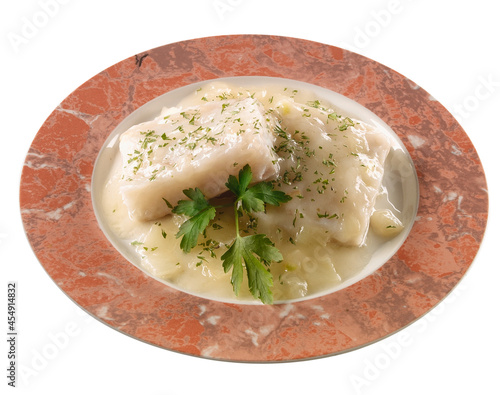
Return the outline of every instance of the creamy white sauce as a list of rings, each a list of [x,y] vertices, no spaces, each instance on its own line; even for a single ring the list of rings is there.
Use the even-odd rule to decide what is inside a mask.
[[[411,228],[417,208],[418,186],[414,168],[409,155],[392,131],[366,109],[336,95],[306,84],[269,78],[255,79],[249,78],[200,84],[184,89],[176,102],[165,105],[182,109],[193,108],[211,101],[250,98],[259,101],[266,110],[269,118],[276,117],[283,133],[275,136],[274,151],[279,157],[277,174],[271,174],[277,181],[278,188],[293,196],[291,201],[279,207],[269,207],[266,213],[259,213],[256,229],[270,238],[283,255],[284,261],[270,265],[274,280],[273,292],[275,302],[309,298],[340,289],[366,276],[382,265],[400,246]],[[220,258],[234,238],[234,217],[231,209],[220,209],[216,218],[217,227],[208,227],[205,238],[200,236],[199,245],[188,254],[183,252],[175,235],[185,217],[162,213],[150,220],[138,219],[123,200],[124,172],[127,164],[119,152],[119,136],[133,125],[157,117],[146,105],[140,121],[136,114],[115,131],[97,161],[93,184],[93,197],[96,213],[103,229],[115,246],[133,263],[157,279],[182,290],[205,297],[232,302],[254,303],[244,279],[239,297],[235,298],[230,281],[230,273],[224,273]],[[272,159],[272,155],[260,161],[250,155],[240,163],[230,157],[235,172],[249,161],[252,168]],[[208,170],[229,167],[212,160]],[[249,232],[253,232],[255,222],[249,221],[247,225]],[[227,179],[227,171],[220,174],[222,185]],[[152,123],[146,123],[146,130],[150,130]],[[190,164],[197,163],[191,157]]]

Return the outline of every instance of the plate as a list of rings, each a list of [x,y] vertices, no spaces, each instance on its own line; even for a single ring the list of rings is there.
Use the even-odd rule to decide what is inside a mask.
[[[387,337],[422,317],[448,295],[464,275],[476,255],[486,227],[488,199],[485,177],[479,158],[467,135],[450,113],[427,92],[405,77],[377,62],[337,47],[289,37],[254,35],[234,35],[202,38],[162,46],[128,58],[96,75],[73,92],[50,115],[36,136],[27,155],[21,179],[20,204],[24,227],[35,254],[49,275],[67,295],[90,314],[118,331],[159,347],[191,355],[221,360],[264,362],[301,360],[347,352]],[[420,192],[417,216],[407,239],[389,260],[369,276],[339,291],[306,300],[274,305],[237,304],[207,299],[180,291],[153,279],[131,264],[114,248],[99,226],[92,206],[91,187],[94,164],[103,145],[114,129],[137,108],[166,93],[188,85],[218,78],[251,76],[286,78],[315,85],[347,97],[370,110],[394,131],[409,152],[416,167]]]

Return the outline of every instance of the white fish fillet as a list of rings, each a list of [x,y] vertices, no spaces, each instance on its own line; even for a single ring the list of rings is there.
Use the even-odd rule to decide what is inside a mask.
[[[182,190],[197,187],[209,198],[217,196],[227,190],[226,183],[229,175],[237,175],[240,169],[247,164],[251,166],[255,182],[276,178],[279,171],[278,158],[272,149],[276,138],[273,130],[277,122],[273,115],[268,114],[261,103],[251,98],[213,101],[184,109],[173,108],[152,121],[133,126],[121,136],[119,146],[123,164],[123,175],[120,181],[120,192],[131,217],[140,220],[154,220],[162,217],[171,212],[164,199],[175,206],[180,199],[185,199]]]
[[[292,200],[278,210],[270,207],[266,215],[259,215],[260,231],[266,232],[278,223],[282,224],[282,237],[290,237],[295,240],[312,240],[325,244],[332,240],[347,246],[359,246],[363,244],[368,230],[376,199],[380,192],[384,171],[384,164],[391,147],[391,140],[380,130],[363,122],[343,117],[338,117],[333,111],[295,102],[291,100],[286,99],[276,103],[277,111],[281,116],[281,126],[283,130],[276,142],[278,155],[282,158],[278,188],[293,196]]]

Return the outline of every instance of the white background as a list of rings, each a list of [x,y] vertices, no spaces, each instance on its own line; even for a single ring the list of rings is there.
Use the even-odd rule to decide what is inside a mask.
[[[494,1],[432,1],[428,0],[318,1],[299,2],[259,0],[141,1],[12,0],[2,2],[0,9],[1,31],[1,157],[0,228],[1,290],[2,328],[6,328],[7,281],[18,282],[18,372],[16,394],[86,394],[90,393],[149,394],[249,394],[254,393],[319,394],[440,394],[499,393],[498,282],[500,275],[496,236],[500,235],[498,206],[491,203],[488,228],[480,251],[471,269],[454,293],[426,317],[397,334],[375,344],[347,354],[310,361],[279,364],[244,364],[213,361],[182,355],[154,347],[120,334],[81,312],[57,287],[44,271],[32,252],[24,234],[19,212],[18,191],[23,160],[33,138],[53,109],[78,86],[104,69],[134,54],[176,41],[214,35],[244,33],[274,34],[308,39],[353,50],[388,66],[409,78],[429,92],[458,118],[475,145],[486,171],[491,202],[499,202],[498,147],[500,96],[499,10],[493,8]],[[6,341],[0,356],[2,394],[7,386],[7,351]],[[38,23],[36,31],[27,32],[25,24]],[[53,4],[49,12],[43,4]]]

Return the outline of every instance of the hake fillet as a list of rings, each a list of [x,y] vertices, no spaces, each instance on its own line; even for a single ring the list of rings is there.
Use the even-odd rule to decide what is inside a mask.
[[[122,177],[120,181],[120,192],[131,217],[138,220],[153,220],[163,217],[171,211],[165,200],[175,206],[180,199],[184,199],[183,189],[199,187],[208,199],[216,196],[227,190],[225,184],[229,175],[236,175],[244,165],[250,164],[256,182],[275,178],[279,171],[278,158],[272,149],[275,139],[273,130],[277,121],[272,114],[268,114],[261,103],[251,98],[237,100],[231,99],[212,101],[198,106],[182,109],[173,107],[152,121],[133,126],[121,136],[119,145],[123,166]]]
[[[297,242],[301,239],[327,243],[334,240],[340,245],[351,246],[359,246],[363,244],[368,230],[376,199],[381,189],[385,160],[391,149],[391,141],[381,130],[360,121],[336,115],[332,110],[324,109],[317,103],[302,104],[287,99],[276,102],[277,113],[282,115],[281,132],[276,142],[278,155],[282,157],[278,187],[295,198],[278,210],[271,207],[266,214],[259,216],[260,231],[266,233],[277,223],[282,224],[282,237],[290,237]]]

